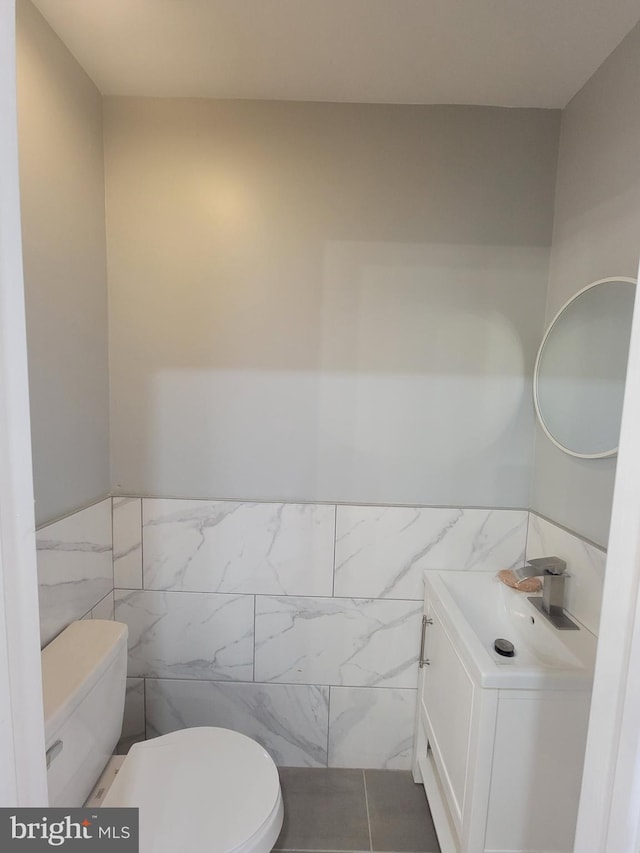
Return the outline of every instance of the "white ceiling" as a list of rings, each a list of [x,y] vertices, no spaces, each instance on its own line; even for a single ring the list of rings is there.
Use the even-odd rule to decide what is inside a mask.
[[[128,95],[305,100],[358,102],[484,104],[510,106],[564,107],[640,18],[640,0],[34,0],[35,4],[104,94]]]

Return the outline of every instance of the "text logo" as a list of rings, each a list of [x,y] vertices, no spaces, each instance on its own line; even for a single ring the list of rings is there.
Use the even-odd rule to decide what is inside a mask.
[[[42,809],[12,809],[2,808],[0,812],[0,850],[31,852],[58,849],[70,849],[89,851],[118,851],[122,853],[138,853],[138,810],[133,808],[69,809],[52,808]]]

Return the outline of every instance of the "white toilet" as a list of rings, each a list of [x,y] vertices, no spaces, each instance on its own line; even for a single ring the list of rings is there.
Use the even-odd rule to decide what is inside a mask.
[[[140,832],[140,853],[173,853],[177,850],[198,853],[262,853],[272,849],[283,823],[283,804],[277,768],[269,755],[255,740],[223,728],[203,727],[178,731],[133,745],[100,805],[108,807],[130,806],[139,808]],[[50,806],[75,807],[83,805],[110,759],[121,733],[126,680],[127,648],[127,626],[113,621],[86,620],[73,623],[42,651],[44,706]]]

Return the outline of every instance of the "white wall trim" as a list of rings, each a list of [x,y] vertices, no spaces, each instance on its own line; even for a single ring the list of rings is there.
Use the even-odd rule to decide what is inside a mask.
[[[635,304],[614,497],[592,704],[580,806],[574,850],[578,853],[636,853],[640,848],[640,481],[640,312],[640,298]]]
[[[47,794],[39,642],[37,570],[36,565],[26,339],[21,244],[16,105],[15,36],[15,0],[0,0],[0,173],[2,177],[0,184],[0,698],[0,806],[41,806],[47,804]]]

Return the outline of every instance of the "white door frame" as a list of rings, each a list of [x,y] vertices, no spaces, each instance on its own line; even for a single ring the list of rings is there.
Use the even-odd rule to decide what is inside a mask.
[[[636,298],[633,321],[614,496],[591,713],[574,853],[637,853],[640,849],[640,410],[640,298]]]
[[[0,807],[47,805],[47,795],[39,640],[38,595],[35,542],[26,340],[21,243],[16,104],[15,21],[15,0],[0,0],[0,386]]]

